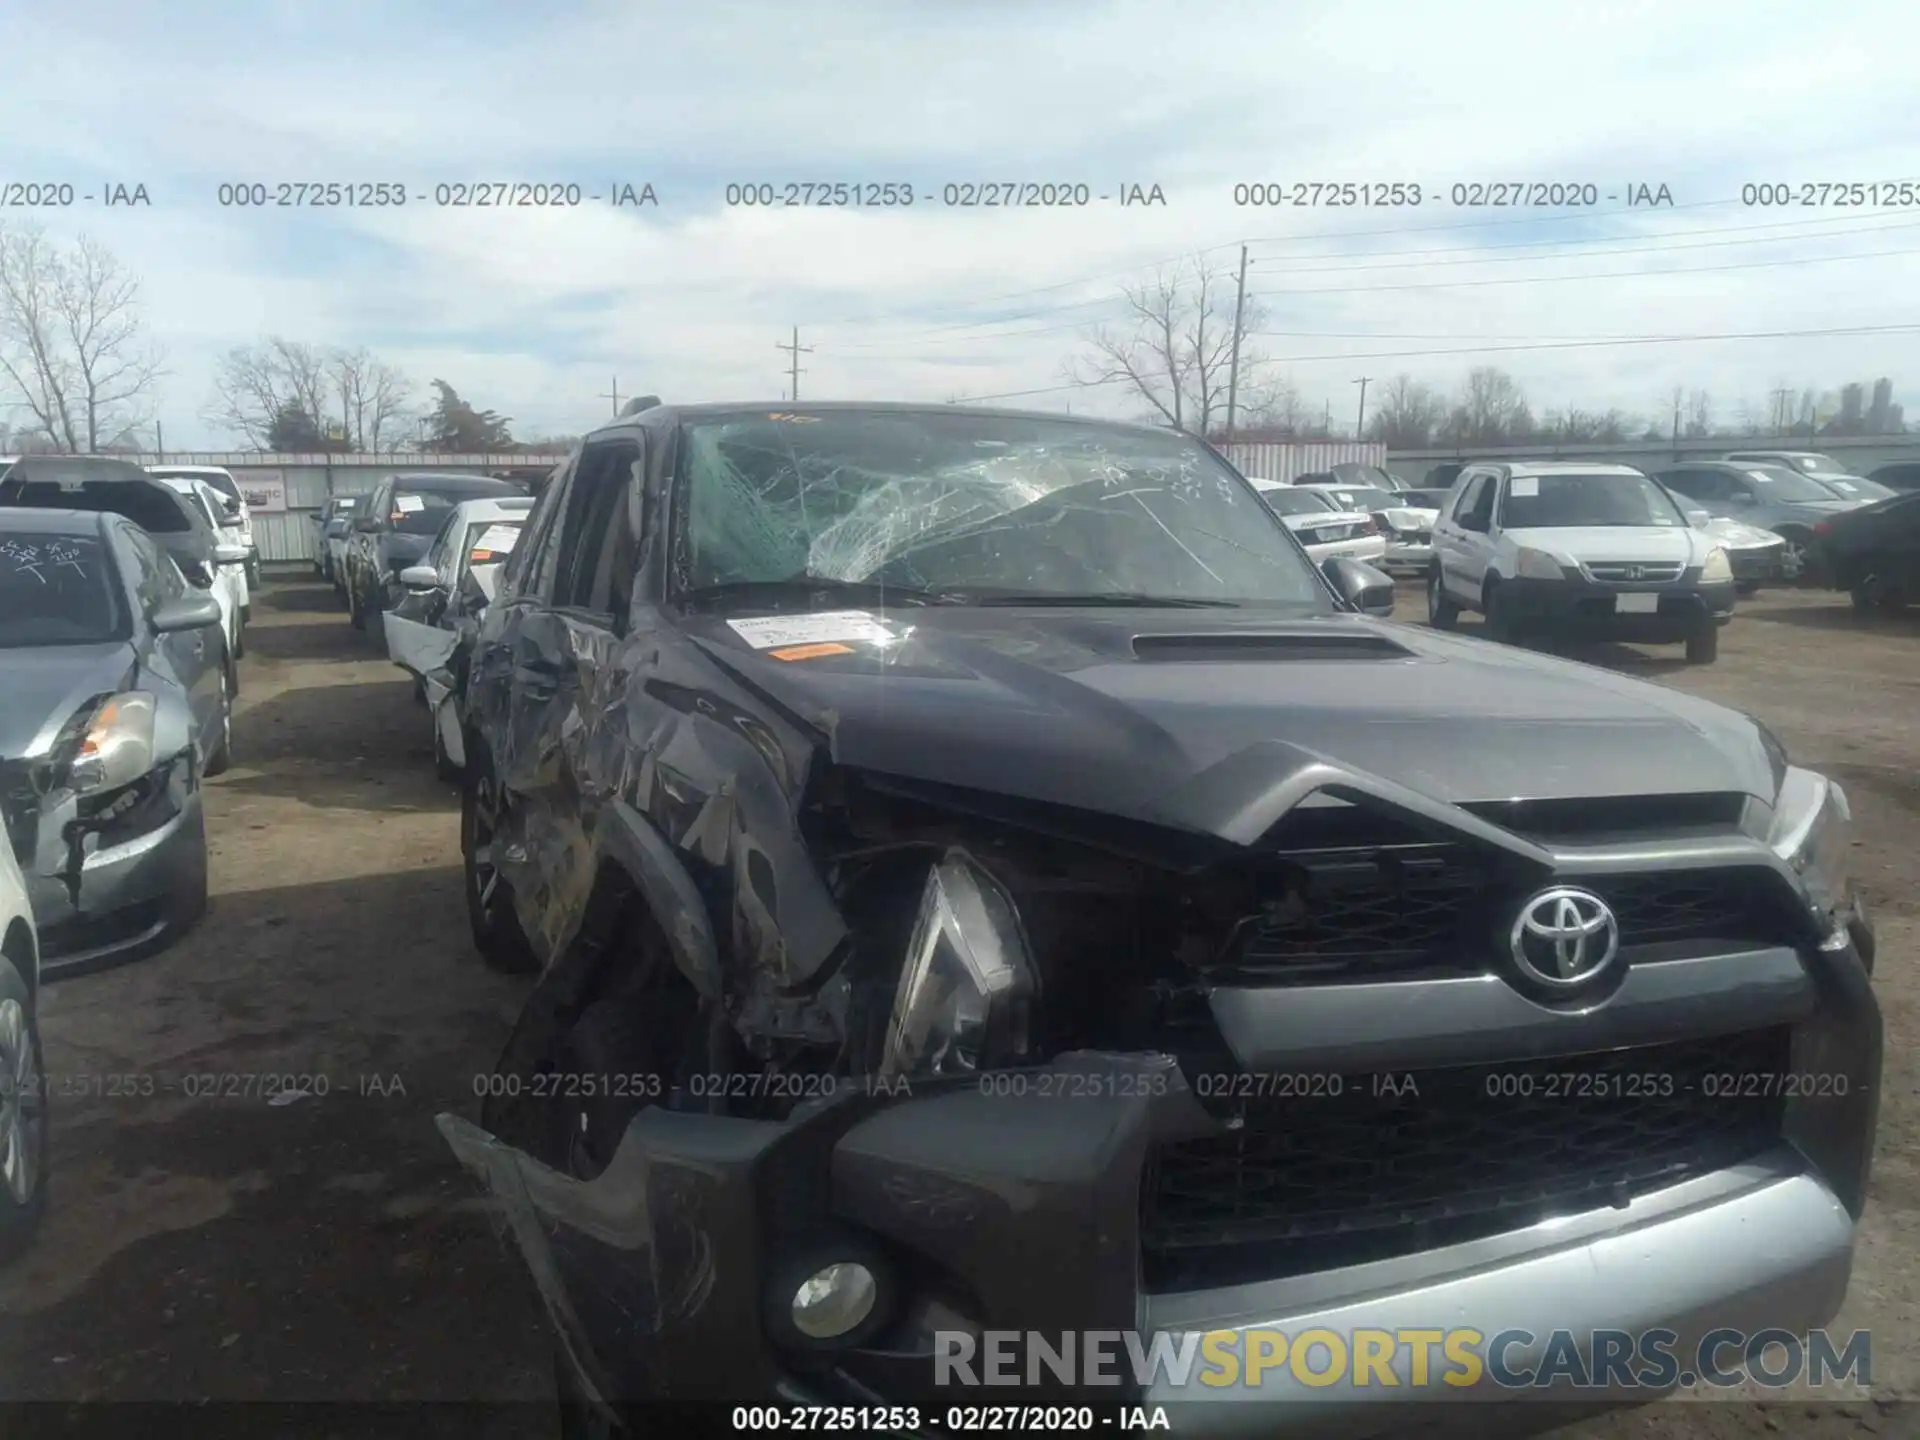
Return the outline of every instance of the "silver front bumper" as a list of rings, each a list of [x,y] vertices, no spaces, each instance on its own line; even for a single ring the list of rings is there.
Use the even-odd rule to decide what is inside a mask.
[[[1273,1329],[1292,1337],[1317,1327],[1345,1337],[1357,1330],[1444,1330],[1470,1325],[1490,1339],[1504,1330],[1525,1330],[1544,1342],[1557,1330],[1580,1336],[1583,1359],[1592,1360],[1585,1340],[1594,1330],[1673,1330],[1684,1373],[1701,1338],[1722,1326],[1748,1333],[1779,1327],[1802,1334],[1833,1319],[1847,1291],[1854,1238],[1854,1223],[1836,1196],[1785,1146],[1766,1158],[1637,1198],[1623,1209],[1604,1210],[1414,1257],[1296,1278],[1207,1291],[1146,1297],[1144,1329],[1174,1332]],[[1408,1403],[1542,1400],[1629,1403],[1658,1399],[1658,1392],[1500,1388],[1484,1375],[1477,1386],[1446,1385],[1437,1349],[1425,1388],[1413,1387],[1409,1352],[1402,1350],[1391,1361],[1399,1386],[1303,1385],[1285,1365],[1264,1370],[1257,1386],[1172,1385],[1163,1374],[1144,1401],[1168,1406],[1179,1434],[1368,1436],[1406,1424]],[[1517,1369],[1537,1365],[1540,1351],[1516,1346],[1505,1357]]]

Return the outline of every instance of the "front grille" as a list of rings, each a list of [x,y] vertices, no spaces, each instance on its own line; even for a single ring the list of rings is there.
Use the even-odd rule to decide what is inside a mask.
[[[1682,563],[1607,563],[1589,563],[1585,567],[1592,580],[1608,583],[1669,583],[1679,580],[1684,568]]]
[[[1781,567],[1780,557],[1770,549],[1757,548],[1727,551],[1732,571],[1736,578],[1765,577],[1778,573]]]
[[[1529,891],[1502,885],[1467,847],[1431,843],[1287,856],[1295,867],[1290,892],[1243,921],[1214,967],[1215,978],[1243,977],[1263,983],[1305,983],[1389,977],[1415,970],[1487,971],[1492,961],[1496,937]],[[1759,866],[1675,869],[1567,881],[1600,895],[1616,913],[1623,948],[1688,941],[1793,942],[1792,920],[1783,912],[1778,878]]]
[[[1778,1141],[1782,1112],[1779,1096],[1728,1091],[1711,1077],[1779,1073],[1789,1064],[1789,1032],[1771,1030],[1672,1044],[1509,1064],[1405,1072],[1383,1093],[1373,1076],[1357,1076],[1281,1098],[1201,1099],[1230,1129],[1221,1134],[1163,1144],[1151,1155],[1143,1181],[1142,1261],[1149,1289],[1167,1290],[1304,1273],[1385,1258],[1527,1226],[1553,1215],[1621,1203],[1640,1193],[1749,1159]]]

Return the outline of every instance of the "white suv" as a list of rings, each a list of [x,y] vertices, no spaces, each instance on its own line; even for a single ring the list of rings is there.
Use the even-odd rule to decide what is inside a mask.
[[[1735,583],[1728,557],[1710,535],[1695,526],[1666,489],[1633,467],[1579,462],[1475,464],[1463,471],[1435,525],[1428,591],[1430,620],[1437,628],[1451,629],[1463,608],[1483,612],[1489,637],[1512,642],[1531,630],[1650,643],[1684,642],[1689,663],[1709,663],[1717,657],[1718,628],[1730,618],[1735,604]]]
[[[260,556],[254,533],[250,508],[230,471],[218,466],[156,464],[145,467],[149,473],[170,483],[179,480],[203,482],[213,487],[223,498],[223,504],[239,521],[239,543],[246,548],[245,575],[250,586],[257,588],[260,583]]]

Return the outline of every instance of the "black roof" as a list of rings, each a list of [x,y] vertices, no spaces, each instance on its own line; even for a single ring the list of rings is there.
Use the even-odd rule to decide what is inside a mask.
[[[0,533],[13,534],[60,535],[101,534],[112,512],[28,507],[0,507]]]
[[[138,482],[155,485],[164,484],[135,463],[114,457],[84,455],[32,455],[19,458],[6,472],[8,482],[39,483],[79,480],[85,483],[107,483]]]

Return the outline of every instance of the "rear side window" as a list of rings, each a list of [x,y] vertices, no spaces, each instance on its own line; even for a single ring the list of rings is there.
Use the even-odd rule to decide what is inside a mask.
[[[196,528],[185,505],[192,503],[159,483],[116,482],[93,482],[71,487],[50,481],[34,481],[0,485],[0,503],[42,509],[64,509],[120,514],[151,534],[189,533]]]
[[[409,486],[403,478],[395,482],[390,508],[393,529],[399,533],[430,536],[437,534],[453,509],[466,500],[523,497],[525,492],[506,482],[477,479],[469,485],[435,483]]]

